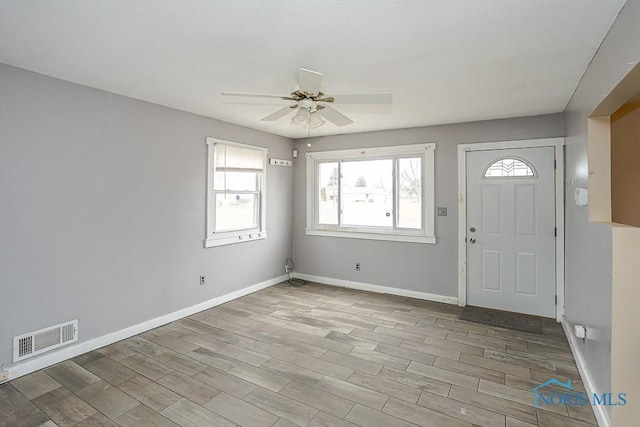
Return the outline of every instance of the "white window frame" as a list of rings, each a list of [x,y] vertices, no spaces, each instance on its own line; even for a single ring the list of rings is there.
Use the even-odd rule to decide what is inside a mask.
[[[206,235],[204,241],[204,248],[214,247],[263,239],[267,238],[266,223],[266,185],[267,157],[268,151],[266,148],[214,138],[206,137],[207,151],[207,182],[206,193],[207,197],[206,210]],[[216,153],[215,146],[222,145],[233,146],[260,151],[263,159],[263,168],[258,180],[258,188],[259,200],[258,207],[259,211],[257,215],[258,221],[257,227],[247,229],[219,232],[215,232],[215,218],[216,200],[214,188],[214,181],[216,166]]]
[[[306,227],[305,231],[307,235],[348,238],[394,241],[430,244],[435,244],[436,240],[434,227],[435,217],[435,178],[434,161],[435,143],[425,143],[420,144],[315,152],[306,153],[307,165],[306,164],[307,179],[306,198],[307,202],[306,221]],[[422,229],[418,230],[404,229],[384,229],[372,227],[347,227],[336,225],[318,224],[317,185],[319,177],[319,163],[336,162],[355,160],[368,160],[393,159],[419,156],[422,160]],[[397,207],[398,179],[394,175],[394,216],[398,215]]]

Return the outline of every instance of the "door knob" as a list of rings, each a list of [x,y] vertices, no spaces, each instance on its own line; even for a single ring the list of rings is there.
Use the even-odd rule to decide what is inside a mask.
[[[469,241],[470,244],[474,244],[476,243],[476,239],[474,238],[470,238]]]

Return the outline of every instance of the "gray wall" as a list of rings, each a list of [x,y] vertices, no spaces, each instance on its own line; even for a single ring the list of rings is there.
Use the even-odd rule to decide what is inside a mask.
[[[268,166],[268,239],[204,250],[206,148],[205,137],[209,136],[268,147],[270,156],[290,159],[292,144],[291,140],[58,80],[0,64],[0,301],[0,364],[11,365],[13,336],[77,318],[82,342],[284,274],[284,259],[292,254],[292,168]],[[207,285],[199,286],[200,274],[207,275]]]
[[[566,172],[567,181],[566,226],[566,292],[565,315],[570,324],[584,324],[592,333],[585,343],[579,342],[579,347],[594,378],[596,388],[601,392],[610,391],[611,369],[611,313],[612,279],[611,230],[609,226],[588,222],[588,208],[576,206],[572,198],[576,187],[587,187],[588,170],[587,147],[587,118],[595,108],[625,76],[634,65],[628,63],[640,59],[640,0],[628,0],[586,72],[566,110],[566,141],[567,145]]]
[[[376,132],[311,138],[312,147],[307,147],[307,139],[297,140],[295,146],[299,151],[299,157],[294,164],[294,249],[297,272],[308,274],[448,296],[457,296],[457,225],[458,221],[457,200],[457,144],[544,138],[563,136],[563,114],[549,115]],[[306,152],[419,143],[436,141],[435,162],[435,206],[448,208],[448,217],[436,217],[435,228],[437,239],[436,245],[310,236],[305,235],[306,189]],[[361,271],[355,271],[355,262],[361,262]]]

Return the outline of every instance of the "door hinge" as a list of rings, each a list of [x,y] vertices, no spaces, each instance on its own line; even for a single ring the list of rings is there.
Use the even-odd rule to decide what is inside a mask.
[[[559,304],[558,303],[558,298],[556,294],[555,296],[555,305]]]
[[[554,159],[554,170],[557,169],[557,160]]]
[[[554,227],[554,237],[557,237],[557,227]]]

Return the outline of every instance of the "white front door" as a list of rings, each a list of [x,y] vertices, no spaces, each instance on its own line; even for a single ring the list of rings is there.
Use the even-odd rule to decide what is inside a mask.
[[[556,288],[555,271],[556,267],[555,240],[555,186],[554,147],[540,147],[466,152],[467,231],[467,304],[477,306],[554,318],[556,311],[555,302]]]

